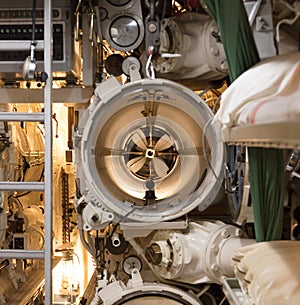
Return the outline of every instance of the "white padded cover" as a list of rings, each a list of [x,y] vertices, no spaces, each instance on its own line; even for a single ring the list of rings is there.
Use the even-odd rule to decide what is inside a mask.
[[[246,71],[233,82],[225,91],[222,95],[222,100],[220,108],[214,119],[214,123],[218,123],[222,129],[238,126],[242,126],[256,124],[275,123],[295,121],[300,121],[300,52],[292,53],[275,56],[262,61]]]
[[[271,304],[282,305],[300,305],[300,262],[299,258],[300,248],[300,241],[295,241],[285,240],[283,241],[271,241],[254,244],[241,248],[235,252],[233,259],[234,272],[240,283],[242,289],[246,296],[246,300],[242,305],[248,305],[252,304],[259,305],[267,305]]]

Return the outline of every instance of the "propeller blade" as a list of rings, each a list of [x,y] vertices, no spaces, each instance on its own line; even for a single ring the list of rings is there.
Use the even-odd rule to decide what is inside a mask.
[[[107,147],[101,147],[97,149],[95,157],[98,158],[100,158],[104,156],[123,156],[130,155],[141,156],[145,153],[141,151],[126,151],[123,149],[115,149]]]
[[[158,158],[160,157],[156,157],[151,161],[153,162],[153,166],[156,173],[159,177],[162,177],[166,175],[169,169],[169,168],[163,160],[164,159]]]
[[[140,157],[141,156],[134,158],[128,161],[127,165],[131,171],[135,173],[141,169],[145,163],[147,159],[147,158],[142,156]]]
[[[162,151],[169,148],[174,144],[174,140],[169,136],[165,134],[165,135],[162,136],[157,142],[154,148],[154,149],[158,151]]]
[[[139,130],[135,132],[132,137],[132,140],[140,149],[145,151],[147,148],[147,143],[144,133],[140,130]]]

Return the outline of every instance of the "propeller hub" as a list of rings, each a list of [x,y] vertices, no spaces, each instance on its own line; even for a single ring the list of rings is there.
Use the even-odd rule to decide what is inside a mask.
[[[141,179],[146,180],[150,178],[152,181],[164,178],[176,167],[178,157],[178,153],[175,139],[176,135],[173,135],[160,126],[147,125],[142,127],[138,126],[138,128],[132,132],[125,145],[125,150],[124,159],[130,172],[135,176]]]
[[[150,159],[153,159],[155,156],[155,151],[156,150],[147,148],[145,156]]]

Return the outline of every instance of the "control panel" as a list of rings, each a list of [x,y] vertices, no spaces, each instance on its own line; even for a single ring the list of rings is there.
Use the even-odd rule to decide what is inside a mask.
[[[33,28],[35,33],[35,50],[34,54],[38,70],[43,70],[44,50],[44,26],[43,22],[44,12],[43,8],[37,7],[35,14],[35,26],[33,27],[32,16],[32,9],[28,7],[24,8],[20,7],[8,8],[0,6],[0,72],[21,72],[24,61],[30,54],[30,48],[32,41]],[[71,71],[72,67],[72,55],[73,51],[72,46],[72,14],[70,10],[70,6],[64,6],[62,7],[53,7],[52,13],[53,21],[53,71]]]

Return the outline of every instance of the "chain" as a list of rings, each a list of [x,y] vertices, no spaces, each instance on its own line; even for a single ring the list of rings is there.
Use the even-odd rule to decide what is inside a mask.
[[[159,3],[159,1],[151,0],[145,0],[145,4],[147,8],[148,10],[149,8],[149,15],[147,16],[150,16],[150,20],[154,20],[155,18],[155,10]]]
[[[145,47],[147,51],[147,58],[148,58],[146,66],[146,71],[147,77],[151,78],[152,80],[154,77],[154,70],[152,62],[153,57],[158,54],[158,48],[160,40],[159,34],[160,36],[159,18],[157,14],[156,13],[156,9],[159,3],[159,1],[155,0],[145,0],[145,4],[149,11],[149,14],[146,16],[145,21]]]
[[[149,13],[146,17],[145,19],[145,23],[146,29],[145,27],[146,35],[146,45],[147,51],[149,47],[157,47],[159,43],[159,17],[156,13],[156,9],[159,3],[159,1],[153,0],[145,0],[145,4],[148,9],[149,9]]]
[[[155,4],[155,0],[150,0],[150,12],[149,16],[150,14],[150,19],[151,21],[155,20],[155,9],[158,4],[158,2],[157,0]]]

